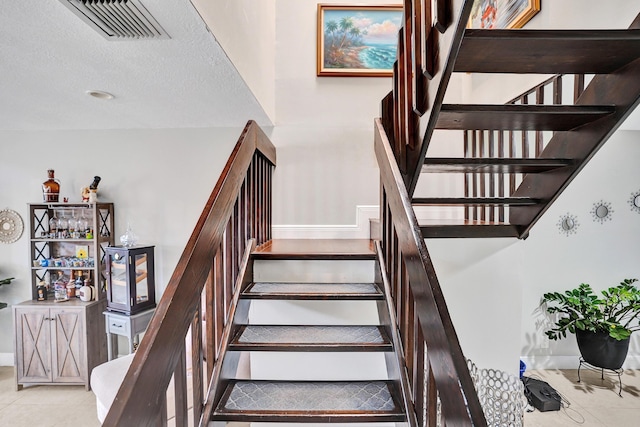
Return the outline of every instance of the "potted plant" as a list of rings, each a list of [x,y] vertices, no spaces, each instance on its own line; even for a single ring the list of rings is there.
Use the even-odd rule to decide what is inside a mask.
[[[638,279],[625,279],[619,285],[602,291],[600,296],[596,295],[589,284],[582,283],[579,287],[563,292],[550,292],[543,295],[542,304],[546,304],[546,311],[551,314],[556,313],[560,315],[552,328],[544,333],[553,341],[567,337],[567,332],[575,334],[582,357],[588,363],[601,368],[612,369],[620,369],[627,355],[630,337],[633,332],[640,329],[640,290],[632,284]]]

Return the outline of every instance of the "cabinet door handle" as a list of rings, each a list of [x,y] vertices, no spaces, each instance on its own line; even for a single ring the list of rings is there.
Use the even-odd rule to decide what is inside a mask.
[[[112,326],[120,328],[122,328],[122,325],[116,324],[112,324]]]

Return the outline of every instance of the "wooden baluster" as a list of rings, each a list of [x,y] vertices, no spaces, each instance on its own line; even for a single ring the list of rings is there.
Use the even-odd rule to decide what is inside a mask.
[[[247,207],[249,226],[249,238],[256,238],[256,226],[257,216],[255,211],[256,201],[255,193],[256,189],[255,182],[255,170],[256,156],[254,155],[253,159],[249,166],[247,173],[247,181],[248,185],[247,194],[248,197],[247,202]]]
[[[563,76],[561,75],[557,75],[553,80],[553,104],[560,105],[562,104],[562,82]],[[553,135],[555,135],[557,131],[553,131]]]
[[[209,383],[210,376],[204,381],[203,365],[202,330],[202,317],[199,310],[197,310],[191,328],[192,332],[191,353],[192,390],[193,406],[193,412],[192,417],[194,426],[197,425],[202,414],[204,399],[204,386]]]
[[[425,21],[425,10],[423,0],[413,0],[412,5],[412,22],[411,53],[412,57],[413,91],[413,111],[421,117],[427,111],[428,107],[428,81],[427,75],[432,78],[433,66],[427,71],[427,63],[425,55],[426,48],[425,46],[426,38],[431,30],[431,26]]]
[[[509,158],[515,158],[516,148],[516,144],[514,136],[514,131],[508,131],[509,139]],[[510,186],[509,189],[509,197],[515,192],[516,187],[515,182],[516,184],[516,177],[514,173],[511,173],[509,179]]]
[[[394,224],[392,228],[392,254],[394,258],[392,258],[392,272],[391,277],[392,283],[391,287],[392,291],[392,298],[395,306],[394,308],[396,312],[396,323],[400,324],[400,320],[399,315],[400,311],[399,302],[399,295],[401,291],[398,281],[399,281],[399,260],[400,254],[398,244],[398,240]]]
[[[524,130],[522,130],[522,141],[521,139],[522,145],[522,158],[526,158],[530,157],[529,152],[529,150],[528,131]],[[523,105],[528,105],[528,95],[524,95],[521,99]]]
[[[433,1],[431,2],[433,10],[434,14],[434,26],[440,33],[444,33],[449,26],[451,18],[451,0],[435,0]],[[434,1],[435,1],[435,8],[433,5]]]
[[[535,154],[535,158],[539,157],[543,149],[543,143],[544,145],[543,136],[543,132],[540,130],[536,131]],[[544,86],[538,86],[536,89],[536,105],[544,105]]]
[[[426,382],[426,403],[427,401],[426,415],[427,421],[426,426],[431,427],[438,427],[437,406],[437,401],[438,395],[435,380],[433,373],[431,369],[431,365],[428,361],[428,348],[426,352],[427,360],[425,372]]]
[[[477,148],[478,148],[477,135],[477,131],[474,130],[472,136],[472,157],[474,158],[478,157]],[[472,188],[471,197],[477,197],[478,175],[475,171],[472,175]],[[478,219],[478,211],[477,207],[469,207],[473,213],[472,218],[474,221]]]
[[[405,351],[405,362],[407,369],[408,378],[413,382],[415,365],[416,328],[417,320],[416,322],[415,304],[409,283],[408,274],[404,273],[404,286],[406,290],[406,298],[405,302],[406,308],[406,335],[404,351]],[[406,272],[406,265],[403,264],[403,268]],[[411,388],[415,390],[415,386]]]
[[[400,143],[403,147],[408,144],[407,135],[407,111],[406,107],[407,103],[406,90],[407,86],[408,72],[406,68],[406,62],[405,35],[405,28],[400,28],[398,35],[398,80],[399,88],[398,92],[399,128],[399,135]]]
[[[418,425],[423,426],[426,420],[424,415],[425,409],[425,367],[425,350],[424,352],[425,341],[422,329],[419,324],[419,320],[416,315],[415,319],[417,335],[415,345],[415,356],[414,361],[415,365],[414,372],[414,392],[414,404]]]
[[[478,155],[482,158],[486,157],[485,152],[486,151],[485,144],[485,131],[478,131],[479,137],[478,143],[479,143]],[[485,173],[479,173],[479,197],[486,197],[486,190]],[[476,208],[480,210],[480,220],[484,221],[486,218],[486,206],[479,206]]]
[[[266,217],[267,223],[265,224],[266,230],[266,239],[269,240],[272,238],[272,223],[273,201],[273,169],[274,171],[273,165],[267,164],[267,185],[268,183],[267,192],[267,205],[268,213]]]
[[[503,158],[505,153],[504,152],[504,131],[498,131],[498,157]],[[504,177],[505,173],[498,173],[498,197],[504,197],[504,188],[505,184]],[[505,209],[503,205],[501,205],[498,210],[498,222],[503,223],[505,219]]]
[[[180,354],[174,373],[174,392],[175,414],[175,427],[188,427],[187,398],[187,389],[186,362],[185,349],[183,348]]]
[[[464,130],[464,157],[467,158],[471,157],[471,148],[469,139],[469,135],[474,131],[468,130]],[[471,178],[472,174],[468,173],[464,173],[464,197],[470,197],[470,192]],[[468,205],[464,209],[464,219],[469,221],[470,217],[471,209]]]
[[[488,158],[495,158],[495,145],[494,132],[496,131],[488,130]],[[495,197],[495,173],[490,173],[486,175],[488,175],[489,181],[488,185],[489,193],[489,197]],[[497,206],[489,206],[489,222],[495,222],[495,213]]]
[[[212,266],[205,284],[204,295],[204,319],[206,328],[205,331],[205,341],[204,356],[207,363],[206,382],[208,385],[213,373],[213,368],[217,355],[216,356],[217,347],[222,331],[217,331],[218,322],[216,318],[216,310],[215,301],[216,297],[215,290],[217,264],[216,261],[217,257],[212,258]]]
[[[402,172],[405,158],[406,148],[402,142],[401,135],[401,108],[400,95],[401,89],[400,84],[399,63],[399,59],[394,62],[393,69],[393,97],[394,101],[393,120],[394,124],[393,129],[393,149],[398,166]]]
[[[574,77],[574,98],[573,103],[576,104],[578,99],[582,94],[584,90],[585,79],[583,74],[576,74]]]

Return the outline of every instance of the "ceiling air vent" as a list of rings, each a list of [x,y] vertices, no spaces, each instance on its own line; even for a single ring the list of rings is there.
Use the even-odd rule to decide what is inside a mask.
[[[130,40],[146,38],[170,38],[166,32],[146,9],[139,0],[59,0],[84,21],[109,40]]]

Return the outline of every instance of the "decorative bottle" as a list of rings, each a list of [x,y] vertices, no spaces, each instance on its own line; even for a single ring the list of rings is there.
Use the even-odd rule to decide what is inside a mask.
[[[53,169],[48,169],[48,180],[42,184],[43,196],[43,202],[59,202],[60,182],[55,178]]]
[[[78,270],[77,275],[75,282],[75,295],[78,299],[80,296],[80,290],[83,286],[84,285],[83,272]]]

